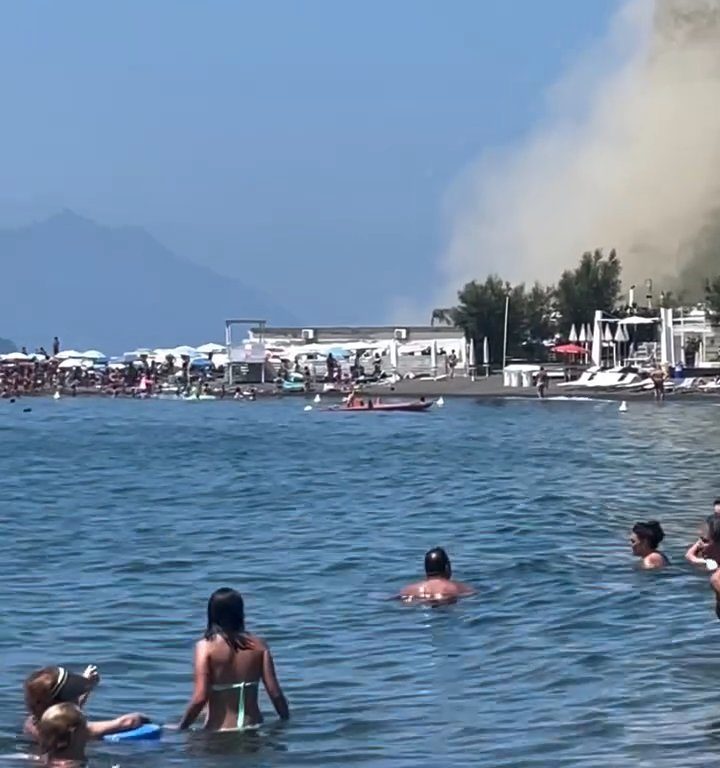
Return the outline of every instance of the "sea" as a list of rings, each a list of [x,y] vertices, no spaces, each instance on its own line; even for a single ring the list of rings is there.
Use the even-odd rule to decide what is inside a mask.
[[[92,745],[90,766],[234,768],[240,766],[596,768],[612,766],[704,766],[720,757],[720,628],[706,574],[685,564],[682,557],[719,492],[720,411],[713,403],[636,402],[621,414],[616,401],[452,400],[426,413],[330,413],[297,398],[262,402],[145,401],[80,398],[0,400],[0,765],[24,765],[31,747],[19,736],[23,719],[22,681],[31,670],[45,665],[98,666],[103,680],[87,706],[92,719],[139,710],[160,723],[178,723],[191,691],[193,645],[205,627],[207,597],[218,587],[233,586],[245,596],[248,628],[268,640],[293,716],[279,724],[264,693],[265,726],[256,734],[167,731],[159,742]],[[408,606],[388,598],[421,575],[425,550],[439,545],[448,549],[455,577],[478,587],[476,596],[443,608]],[[659,574],[638,571],[627,541],[634,521],[659,519],[672,566]]]

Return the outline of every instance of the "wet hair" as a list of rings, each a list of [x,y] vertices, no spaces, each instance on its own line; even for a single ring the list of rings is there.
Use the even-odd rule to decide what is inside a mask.
[[[450,578],[451,574],[451,567],[449,558],[444,549],[439,546],[428,551],[425,556],[424,564],[427,577],[440,576]]]
[[[41,751],[51,757],[70,748],[77,732],[85,727],[87,722],[82,710],[75,704],[67,702],[53,705],[43,714],[38,723],[38,731]]]
[[[26,678],[24,685],[24,693],[25,701],[28,711],[35,719],[39,719],[48,708],[60,701],[59,696],[68,678],[67,670],[62,667],[50,666],[35,671]]]
[[[659,522],[652,520],[645,522],[639,522],[634,525],[632,531],[638,538],[648,542],[652,549],[656,549],[664,538],[664,532]]]
[[[713,503],[713,506],[720,506],[720,498],[716,498]]]
[[[707,517],[705,525],[706,524],[708,534],[708,538],[711,542],[720,544],[720,517],[714,514]]]
[[[207,626],[204,637],[210,641],[219,635],[234,651],[241,650],[247,647],[245,636],[244,605],[242,597],[238,591],[228,588],[220,588],[213,593],[208,601],[207,614]]]

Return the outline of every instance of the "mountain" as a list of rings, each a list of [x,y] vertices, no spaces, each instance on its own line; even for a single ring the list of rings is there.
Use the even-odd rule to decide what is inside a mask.
[[[267,319],[274,324],[297,323],[292,315],[246,285],[176,256],[146,231],[135,227],[105,227],[67,210],[44,221],[11,230],[0,230],[0,263],[3,291],[0,307],[0,328],[6,336],[29,348],[42,345],[50,349],[53,336],[58,335],[64,348],[98,348],[111,355],[136,348],[196,344],[224,338],[224,319],[243,317]]]
[[[17,350],[17,346],[10,339],[0,338],[0,354],[6,354],[18,351]]]

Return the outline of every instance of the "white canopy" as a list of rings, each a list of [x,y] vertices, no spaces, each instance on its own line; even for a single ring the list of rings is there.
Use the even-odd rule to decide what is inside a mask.
[[[76,350],[62,350],[54,357],[59,360],[63,360],[71,358],[82,358],[82,353]]]
[[[89,350],[79,354],[78,357],[85,359],[103,361],[109,358],[103,353],[97,350]]]
[[[29,355],[25,354],[21,352],[14,352],[3,355],[0,355],[0,359],[5,361],[22,362],[31,362],[34,358]]]

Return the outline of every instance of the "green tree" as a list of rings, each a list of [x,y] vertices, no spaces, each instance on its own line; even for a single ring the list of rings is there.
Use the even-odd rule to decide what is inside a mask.
[[[615,308],[620,293],[621,283],[621,265],[614,249],[606,258],[600,249],[592,253],[584,253],[577,268],[563,272],[556,289],[556,305],[563,331],[572,326],[592,322],[594,310],[598,309],[611,313]]]
[[[708,279],[705,286],[705,300],[707,308],[712,316],[714,322],[720,321],[720,276],[716,276],[712,280]]]
[[[512,286],[496,275],[489,275],[483,283],[473,281],[465,285],[458,295],[459,302],[452,312],[454,324],[465,331],[466,338],[474,339],[477,350],[481,349],[484,337],[488,338],[491,357],[494,362],[502,361],[506,298],[509,297],[508,330],[508,353],[517,351],[524,340],[524,331],[527,326],[526,319],[526,301],[524,285]]]
[[[521,314],[522,320],[521,332],[524,346],[536,356],[545,350],[543,343],[547,339],[552,338],[556,331],[554,306],[555,300],[555,289],[551,287],[544,287],[537,281],[528,292],[524,293],[522,310]]]

